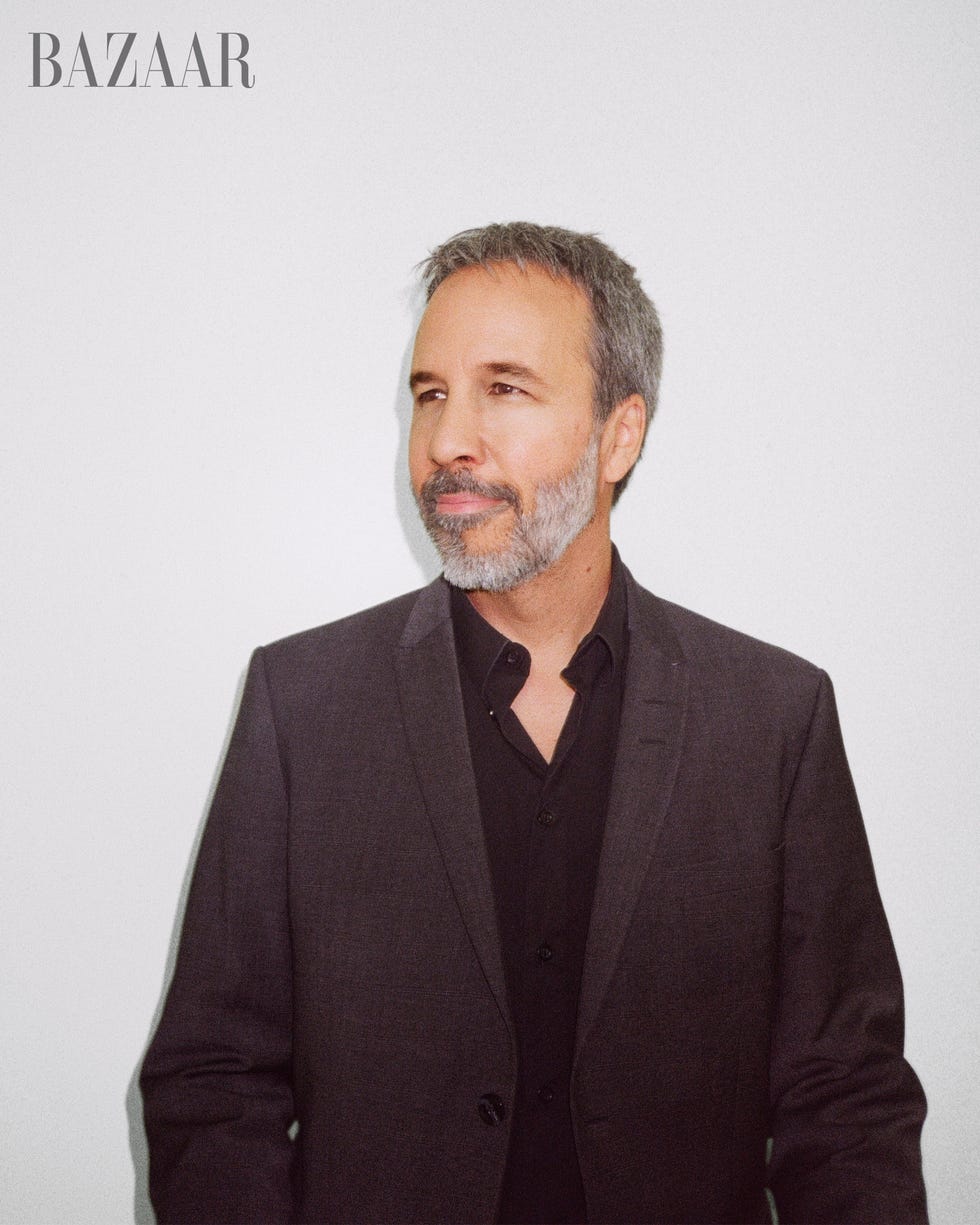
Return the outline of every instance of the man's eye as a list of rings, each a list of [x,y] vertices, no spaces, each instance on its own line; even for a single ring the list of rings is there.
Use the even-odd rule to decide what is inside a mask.
[[[491,395],[503,396],[510,395],[519,395],[524,394],[522,390],[516,386],[500,382],[493,383],[489,390]]]
[[[445,398],[445,392],[438,388],[430,388],[419,392],[416,397],[416,402],[420,405]]]

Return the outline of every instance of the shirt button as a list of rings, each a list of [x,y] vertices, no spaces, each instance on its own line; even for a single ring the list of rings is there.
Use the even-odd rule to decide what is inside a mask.
[[[554,1088],[549,1083],[540,1087],[537,1091],[537,1096],[540,1102],[547,1104],[554,1100],[555,1093]]]
[[[506,1106],[498,1094],[488,1093],[483,1095],[478,1099],[477,1108],[481,1119],[487,1126],[498,1126],[506,1116]]]
[[[538,824],[545,828],[549,828],[555,824],[557,817],[555,813],[549,810],[543,809],[537,813],[536,820]]]
[[[518,661],[518,652],[512,649],[507,652],[506,659],[506,663],[513,665]]]
[[[551,960],[554,954],[553,949],[547,943],[543,943],[537,947],[537,956],[543,963]]]

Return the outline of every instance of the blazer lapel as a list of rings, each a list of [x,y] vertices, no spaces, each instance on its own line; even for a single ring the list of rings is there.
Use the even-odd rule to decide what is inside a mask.
[[[509,1029],[513,1034],[490,874],[459,681],[448,591],[441,578],[421,591],[398,648],[396,663],[400,701],[414,767],[458,906],[486,978]]]
[[[627,603],[630,634],[626,680],[615,769],[612,782],[583,972],[576,1043],[576,1057],[594,1023],[608,986],[662,826],[678,767],[687,705],[688,674],[680,646],[657,598],[640,588],[627,572]]]

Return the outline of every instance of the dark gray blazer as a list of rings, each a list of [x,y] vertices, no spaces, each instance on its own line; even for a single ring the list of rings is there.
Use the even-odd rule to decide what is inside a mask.
[[[456,665],[447,587],[439,580],[420,592],[257,651],[196,865],[174,980],[141,1076],[151,1157],[151,1194],[161,1222],[493,1222],[506,1155],[516,1051]],[[583,978],[572,1089],[575,1131],[591,1222],[730,1222],[768,1220],[764,1187],[772,1187],[782,1222],[922,1222],[926,1218],[918,1146],[925,1099],[902,1054],[902,989],[826,675],[800,659],[659,600],[628,578],[629,662],[620,737]]]

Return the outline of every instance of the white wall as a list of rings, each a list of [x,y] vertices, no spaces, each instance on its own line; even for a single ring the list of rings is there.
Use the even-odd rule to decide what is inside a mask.
[[[2,297],[2,737],[3,1221],[18,1223],[148,1220],[131,1081],[158,1006],[182,884],[250,648],[413,587],[436,573],[403,489],[406,356],[413,328],[412,267],[432,245],[464,226],[520,217],[598,231],[638,267],[664,318],[668,348],[662,407],[642,467],[615,517],[615,535],[633,572],[660,593],[810,657],[830,669],[907,985],[909,1052],[931,1099],[924,1146],[935,1222],[976,1220],[980,1003],[976,601],[978,414],[978,29],[974,4],[949,0],[776,3],[407,0],[403,3],[145,3],[135,6],[7,0],[0,18],[0,291]],[[87,35],[104,76],[104,31],[139,29],[144,59],[157,28],[181,67],[194,29],[213,52],[216,29],[249,34],[255,89],[30,89],[30,30]]]

